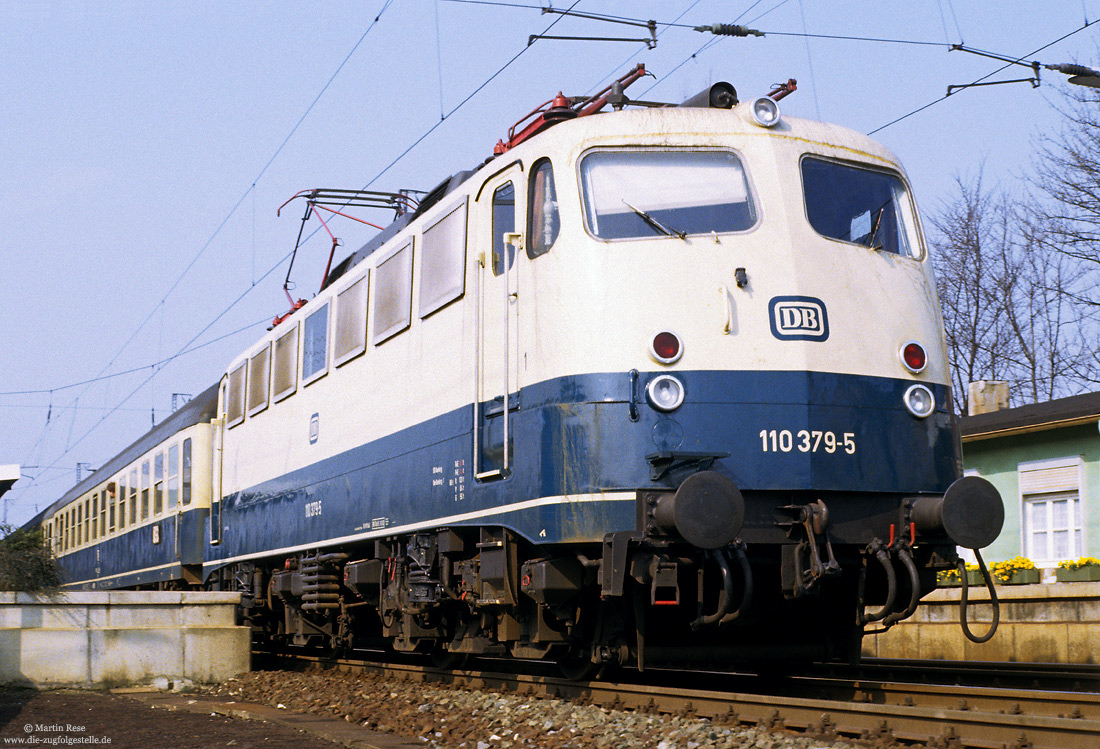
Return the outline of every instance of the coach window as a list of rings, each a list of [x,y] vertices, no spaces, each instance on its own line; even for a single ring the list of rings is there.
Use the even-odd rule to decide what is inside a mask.
[[[176,508],[178,500],[178,487],[179,449],[178,445],[170,445],[168,452],[168,468],[167,491],[167,508],[170,512]]]
[[[327,371],[328,365],[328,315],[329,307],[327,303],[306,318],[304,323],[303,332],[302,380],[304,385],[308,384],[324,375]]]
[[[101,495],[100,502],[99,529],[99,536],[104,537],[108,534],[107,517],[107,508],[109,501],[107,491],[105,488]]]
[[[549,252],[557,237],[560,229],[557,199],[552,165],[549,160],[543,159],[535,164],[532,169],[529,186],[528,230],[527,253],[530,259]]]
[[[724,150],[669,151],[629,150],[625,151],[595,151],[585,156],[579,165],[587,230],[595,237],[607,240],[661,237],[684,238],[688,235],[749,231],[756,223],[757,215],[742,162],[735,153]]]
[[[130,473],[129,518],[130,524],[133,525],[138,522],[137,507],[137,496],[138,488],[137,469],[133,468]]]
[[[227,426],[234,427],[244,421],[245,401],[245,381],[246,363],[242,362],[239,367],[229,373],[226,398]]]
[[[116,523],[117,517],[116,513],[117,495],[117,490],[115,482],[108,483],[107,492],[108,513],[109,521],[109,532],[112,533],[116,530]]]
[[[84,545],[90,542],[90,527],[91,523],[90,518],[90,498],[85,498],[82,508],[83,515],[81,541]]]
[[[512,267],[514,260],[514,247],[505,243],[503,237],[505,233],[511,233],[516,231],[515,213],[515,191],[512,181],[497,188],[494,193],[492,207],[492,245],[493,249],[492,268],[494,276],[499,276]]]
[[[915,217],[907,189],[898,174],[810,157],[803,157],[801,166],[806,212],[810,224],[822,236],[905,257],[916,258],[921,254],[915,231]]]
[[[127,486],[125,474],[124,473],[119,476],[118,481],[119,486],[118,493],[118,526],[120,530],[126,527],[128,517],[132,523],[132,515],[128,515],[126,511],[127,491]]]
[[[189,438],[184,440],[183,445],[182,480],[182,501],[183,505],[190,505],[192,496],[192,440]]]
[[[99,492],[93,494],[91,510],[91,539],[94,540],[99,537],[99,526],[98,522],[99,508]]]
[[[298,325],[296,322],[292,328],[274,341],[273,369],[273,390],[272,397],[275,402],[295,393],[297,385],[298,347]]]
[[[363,353],[366,347],[368,289],[369,275],[365,275],[337,295],[335,318],[334,343],[334,365],[339,366]]]
[[[163,483],[164,477],[164,454],[161,452],[156,454],[154,461],[153,492],[153,515],[158,516],[163,513],[164,505]]]
[[[248,368],[248,383],[247,402],[248,416],[253,416],[266,408],[268,404],[268,400],[270,376],[270,346],[266,347],[250,358]]]
[[[419,315],[422,319],[464,294],[466,235],[466,204],[462,203],[434,224],[424,231],[419,257],[420,261],[420,275]]]
[[[150,479],[150,463],[146,460],[141,467],[141,521],[147,520],[149,516],[149,501]]]
[[[399,333],[409,327],[411,319],[411,304],[413,243],[410,241],[398,249],[391,255],[379,263],[375,271],[375,286],[373,295],[374,331],[372,342],[376,345]]]

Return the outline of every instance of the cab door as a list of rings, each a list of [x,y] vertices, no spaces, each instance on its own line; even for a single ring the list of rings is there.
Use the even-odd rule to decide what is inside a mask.
[[[515,164],[490,178],[480,189],[476,200],[477,208],[475,270],[477,280],[476,329],[476,379],[474,438],[475,476],[480,482],[506,478],[514,468],[517,457],[514,451],[512,420],[519,408],[518,333],[519,298],[517,261],[521,253],[522,239],[517,232],[518,216],[522,216],[523,175],[521,165]]]

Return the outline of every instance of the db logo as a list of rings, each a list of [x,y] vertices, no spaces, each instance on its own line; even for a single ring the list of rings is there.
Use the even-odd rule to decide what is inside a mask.
[[[828,317],[824,303],[816,298],[799,296],[785,296],[772,298],[769,305],[769,315],[772,334],[779,340],[792,340],[825,341],[829,335]]]

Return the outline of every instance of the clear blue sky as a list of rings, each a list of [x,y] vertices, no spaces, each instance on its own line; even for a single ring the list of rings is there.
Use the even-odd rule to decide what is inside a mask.
[[[787,114],[824,119],[867,133],[944,96],[947,85],[972,82],[1001,66],[993,60],[947,50],[951,43],[1032,59],[1098,66],[1098,24],[1033,55],[1033,51],[1100,17],[1100,0],[1037,2],[750,0],[579,1],[575,10],[657,20],[662,30],[656,50],[635,43],[526,41],[558,19],[552,34],[637,37],[642,29],[541,13],[536,9],[429,0],[374,0],[359,3],[7,0],[0,4],[0,259],[4,316],[0,344],[0,464],[20,463],[26,477],[4,498],[7,521],[20,524],[74,485],[78,461],[97,467],[169,413],[173,393],[195,394],[216,381],[231,357],[249,344],[286,305],[281,286],[302,210],[296,203],[278,219],[275,208],[301,188],[362,188],[435,125],[439,126],[372,185],[375,189],[430,189],[448,174],[480,163],[512,123],[557,92],[588,94],[639,61],[658,77],[634,85],[632,97],[678,101],[720,79],[733,83],[743,98],[764,94],[774,82],[798,78],[799,91],[781,102]],[[925,214],[950,196],[955,175],[974,175],[984,162],[986,180],[1015,184],[1036,134],[1061,125],[1053,106],[1065,76],[1045,71],[1041,89],[1022,84],[968,89],[875,134],[905,162]],[[329,245],[323,233],[306,245],[295,264],[296,295],[308,298],[317,289]],[[715,39],[671,24],[743,23],[770,33],[764,38]],[[372,230],[338,219],[333,225],[349,251],[371,237]],[[781,32],[934,42],[931,46],[785,36]],[[463,100],[520,52],[515,61],[463,105]],[[1015,65],[994,78],[1024,78],[1030,71]]]

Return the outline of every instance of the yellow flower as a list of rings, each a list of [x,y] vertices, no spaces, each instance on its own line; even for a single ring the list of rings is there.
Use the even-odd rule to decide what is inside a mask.
[[[1090,557],[1082,557],[1075,561],[1071,560],[1064,560],[1059,562],[1058,567],[1062,569],[1073,570],[1083,567],[1094,566],[1100,566],[1100,560]]]

